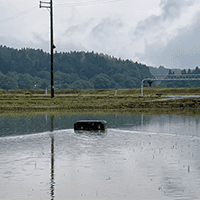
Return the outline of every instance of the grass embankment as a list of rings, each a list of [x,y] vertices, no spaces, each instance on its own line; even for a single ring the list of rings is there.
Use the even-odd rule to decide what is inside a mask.
[[[198,115],[200,112],[200,98],[192,98],[173,100],[166,100],[162,101],[162,97],[166,98],[166,95],[174,95],[193,94],[200,95],[200,88],[180,88],[182,89],[175,88],[171,89],[167,88],[144,88],[144,98],[140,98],[140,89],[123,89],[115,90],[61,90],[55,91],[55,96],[52,100],[50,96],[50,92],[48,89],[48,96],[45,90],[15,91],[0,91],[0,114],[2,115],[41,114],[45,113],[46,114],[55,113],[59,114],[66,113],[117,113],[136,113],[159,114],[170,114],[193,115]],[[160,98],[156,94],[163,94]]]

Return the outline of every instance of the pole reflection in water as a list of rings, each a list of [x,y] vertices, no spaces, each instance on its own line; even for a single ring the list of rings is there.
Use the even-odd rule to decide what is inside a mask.
[[[50,184],[51,200],[54,200],[54,184],[55,186],[54,177],[54,136],[55,135],[51,134],[51,175]],[[54,115],[51,115],[51,132],[53,132],[53,125],[54,119]]]

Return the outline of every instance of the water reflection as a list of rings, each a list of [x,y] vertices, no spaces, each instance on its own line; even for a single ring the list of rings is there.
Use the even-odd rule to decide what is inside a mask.
[[[54,116],[53,121],[54,126],[54,130],[73,129],[74,127],[74,122],[85,119],[88,120],[93,119],[106,120],[108,124],[107,128],[128,129],[140,131],[146,131],[162,133],[183,134],[189,134],[195,136],[200,136],[200,132],[198,131],[200,128],[200,118],[176,116],[162,115],[158,116],[136,115],[107,115],[103,116],[93,115],[71,115],[67,116]],[[0,117],[0,137],[20,135],[25,135],[34,133],[47,132],[49,131],[49,127],[51,127],[51,116],[39,116],[19,117]]]
[[[51,178],[50,182],[51,186],[50,188],[51,194],[51,200],[54,200],[54,184],[55,186],[54,177],[54,135],[52,134],[50,135],[51,139]],[[53,132],[54,128],[54,115],[51,115],[51,132]]]
[[[14,131],[14,126],[10,129],[5,127],[6,121],[1,119],[0,122],[8,132],[7,137],[5,130],[0,138],[0,195],[2,199],[75,199],[79,200],[84,199],[149,199],[150,195],[152,199],[200,199],[200,194],[199,190],[200,184],[200,118],[172,116],[165,115],[157,116],[136,115],[128,116],[113,115],[105,116],[86,115],[57,117],[53,116],[41,116],[36,119],[31,118],[34,124],[35,129],[39,127],[43,130],[48,130],[35,133],[30,129],[29,122],[27,122],[27,129],[21,134]],[[87,134],[88,133],[78,134],[74,133],[73,128],[74,122],[80,119],[105,119],[108,123],[107,135]],[[48,126],[44,129],[42,124],[44,122]],[[25,121],[21,118],[17,123],[20,127],[20,120]],[[12,123],[13,117],[7,120],[11,120],[8,124]],[[16,127],[17,131],[21,129]]]

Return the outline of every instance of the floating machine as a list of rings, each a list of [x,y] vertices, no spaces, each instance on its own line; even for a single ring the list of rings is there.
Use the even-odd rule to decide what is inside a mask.
[[[98,132],[105,132],[107,127],[107,122],[103,120],[79,120],[81,121],[77,121],[74,125],[74,131],[77,132],[83,131]]]

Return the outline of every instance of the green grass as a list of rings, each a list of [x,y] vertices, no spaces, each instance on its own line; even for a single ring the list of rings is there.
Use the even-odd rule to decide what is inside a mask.
[[[23,115],[49,113],[87,113],[136,113],[159,114],[169,114],[198,115],[200,112],[200,98],[193,98],[174,100],[161,101],[162,97],[157,98],[156,94],[162,94],[163,96],[170,95],[174,95],[193,94],[200,95],[200,88],[148,88],[144,87],[144,98],[140,98],[141,94],[140,89],[118,89],[116,94],[114,89],[104,90],[59,90],[55,91],[55,97],[51,99],[49,89],[47,96],[45,90],[29,90],[0,91],[0,115]]]

